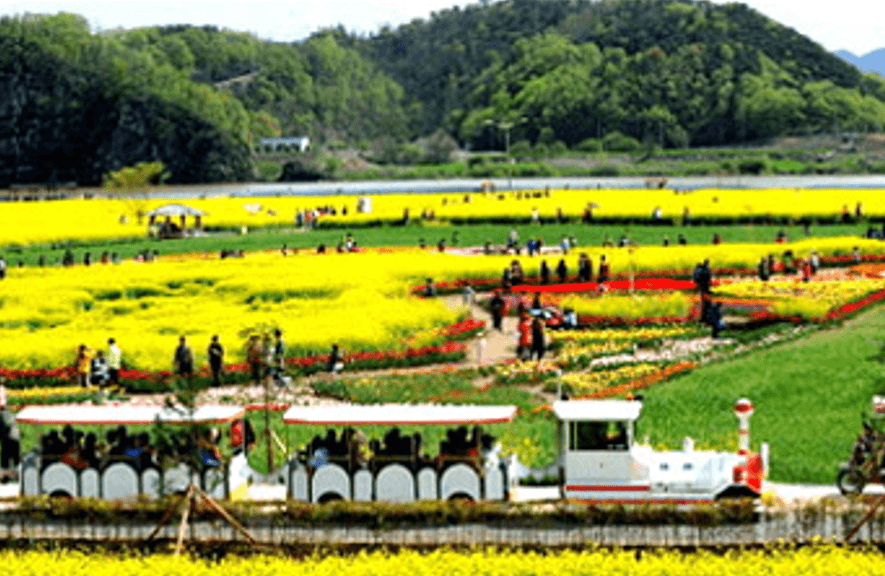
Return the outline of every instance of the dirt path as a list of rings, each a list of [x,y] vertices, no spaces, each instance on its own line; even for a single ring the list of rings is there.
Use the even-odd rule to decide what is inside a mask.
[[[503,361],[515,358],[517,342],[515,335],[517,328],[517,319],[513,317],[505,317],[502,323],[502,331],[492,329],[492,318],[490,313],[481,306],[487,299],[491,298],[491,294],[477,294],[475,304],[469,306],[470,313],[473,318],[486,322],[487,329],[480,337],[467,342],[468,349],[465,365],[472,367],[497,364]],[[440,300],[451,309],[459,310],[464,308],[462,296],[442,296]]]

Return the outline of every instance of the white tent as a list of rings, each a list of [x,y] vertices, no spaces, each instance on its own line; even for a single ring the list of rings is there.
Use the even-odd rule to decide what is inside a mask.
[[[293,406],[283,415],[283,421],[288,424],[301,424],[335,426],[344,425],[448,425],[504,423],[512,420],[516,412],[516,406],[438,405],[434,404],[416,405],[392,404],[377,404],[373,405],[305,406]]]
[[[199,405],[193,415],[166,407],[157,405],[106,404],[98,406],[70,405],[29,406],[19,412],[16,419],[21,424],[56,425],[151,425],[160,422],[172,424],[216,423],[225,423],[245,417],[246,412],[244,408],[237,406]]]
[[[168,204],[147,212],[147,216],[152,217],[173,217],[190,216],[188,217],[204,216],[206,213],[200,210],[181,204]]]

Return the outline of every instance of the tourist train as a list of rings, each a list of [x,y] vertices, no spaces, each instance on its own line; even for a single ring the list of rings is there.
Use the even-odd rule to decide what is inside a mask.
[[[500,444],[482,426],[510,423],[517,413],[516,406],[426,405],[383,404],[379,405],[292,406],[282,415],[287,425],[315,427],[319,433],[272,475],[261,475],[250,468],[241,449],[228,463],[197,467],[181,464],[168,470],[134,461],[124,453],[95,465],[70,464],[36,450],[22,458],[19,474],[20,494],[119,499],[180,493],[192,482],[217,498],[242,499],[263,483],[275,497],[316,504],[337,500],[407,502],[429,500],[505,501],[511,499],[524,477],[557,477],[560,499],[605,503],[642,503],[685,504],[706,503],[729,497],[758,497],[768,466],[768,446],[763,443],[758,454],[749,451],[749,420],[754,408],[745,398],[734,405],[739,421],[740,451],[733,453],[694,450],[693,443],[688,437],[680,451],[657,451],[635,440],[636,424],[642,409],[642,400],[567,400],[554,402],[551,408],[557,420],[558,462],[546,470],[529,469],[514,456],[502,456]],[[149,425],[161,422],[170,426],[200,424],[231,425],[234,446],[249,446],[243,430],[245,409],[232,406],[202,406],[190,415],[162,407],[109,405],[89,407],[27,407],[17,415],[19,424],[58,425]],[[421,434],[402,435],[399,426],[418,427],[434,425],[448,428],[437,455],[426,453]],[[358,429],[365,426],[389,428],[382,440],[370,440]]]

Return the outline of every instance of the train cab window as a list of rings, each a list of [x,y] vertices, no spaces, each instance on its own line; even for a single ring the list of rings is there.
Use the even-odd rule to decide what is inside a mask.
[[[592,450],[628,450],[627,422],[613,421],[611,422],[569,422],[569,449],[573,451]]]

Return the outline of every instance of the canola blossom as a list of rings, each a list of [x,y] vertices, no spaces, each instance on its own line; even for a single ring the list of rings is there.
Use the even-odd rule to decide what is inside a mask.
[[[186,200],[187,205],[205,211],[204,225],[214,227],[254,227],[294,225],[297,212],[327,206],[335,209],[336,215],[321,216],[320,222],[355,225],[382,221],[389,222],[402,219],[405,211],[415,220],[424,212],[433,212],[436,220],[506,218],[528,220],[536,209],[542,218],[553,219],[560,210],[566,217],[579,218],[588,204],[594,205],[593,216],[601,218],[649,218],[655,209],[659,209],[661,218],[679,220],[687,209],[690,217],[737,219],[754,217],[835,218],[846,208],[853,214],[858,202],[866,216],[885,216],[885,199],[877,189],[778,189],[730,190],[705,189],[686,192],[667,190],[618,189],[530,191],[522,192],[371,195],[372,209],[368,214],[357,211],[358,196],[353,196],[200,197]],[[64,240],[89,240],[145,236],[149,221],[143,214],[170,201],[156,198],[100,198],[91,199],[6,203],[0,217],[0,245],[49,243]]]
[[[300,254],[286,257],[276,252],[249,254],[243,259],[169,257],[153,263],[132,262],[65,268],[13,268],[0,285],[0,365],[9,368],[52,368],[71,363],[79,343],[101,349],[112,335],[123,348],[127,366],[151,371],[171,368],[171,355],[179,335],[189,336],[199,364],[205,361],[203,353],[211,335],[219,334],[228,352],[227,362],[243,361],[243,341],[249,333],[281,327],[291,354],[326,354],[334,342],[349,352],[399,349],[432,341],[437,335],[421,333],[456,321],[460,313],[437,300],[412,297],[412,289],[429,277],[438,282],[498,278],[513,256],[469,256],[412,249],[387,252],[379,250],[353,254]],[[710,258],[716,267],[747,267],[774,245],[733,245],[622,249],[588,249],[594,258],[607,253],[615,274],[631,270],[689,270],[699,259]],[[686,317],[695,306],[694,298],[683,294],[632,296],[590,293],[563,297],[561,305],[574,307],[578,315],[621,318]],[[825,255],[848,255],[856,244],[868,254],[882,251],[881,242],[849,238],[835,238],[780,245],[801,253],[815,248]],[[539,265],[538,257],[520,256],[526,274],[533,274]],[[570,266],[576,265],[578,255],[569,255]]]
[[[660,365],[645,363],[627,365],[612,369],[600,370],[583,373],[572,373],[561,376],[558,380],[558,384],[564,388],[580,394],[595,392],[616,384],[654,374],[661,370]],[[556,390],[557,383],[548,383],[546,388],[550,390]]]
[[[662,326],[658,327],[641,327],[628,330],[618,329],[572,330],[565,330],[551,333],[551,340],[556,341],[578,343],[589,343],[619,341],[624,342],[636,342],[641,341],[683,337],[691,335],[697,332],[696,328],[681,326]]]
[[[822,317],[832,310],[842,305],[855,301],[868,294],[885,289],[885,280],[865,278],[856,279],[803,282],[794,280],[762,282],[758,281],[736,282],[722,286],[716,293],[741,298],[765,300],[769,301],[773,312],[787,316],[793,315],[808,318],[817,318]]]
[[[53,367],[73,363],[76,347],[82,342],[93,348],[104,348],[108,337],[115,337],[124,351],[124,361],[131,367],[155,370],[169,369],[179,334],[188,336],[200,364],[211,335],[220,334],[229,362],[243,361],[246,336],[276,327],[283,329],[290,354],[326,353],[335,342],[347,351],[396,349],[404,336],[454,322],[458,315],[439,301],[409,298],[406,284],[398,278],[383,256],[346,257],[337,255],[285,258],[278,255],[257,255],[243,259],[110,265],[61,269],[26,269],[0,283],[0,365],[12,368]]]
[[[695,575],[740,576],[751,574],[834,576],[862,574],[870,576],[885,574],[885,557],[875,548],[860,549],[828,545],[814,545],[798,549],[772,546],[760,550],[700,551],[693,553],[663,550],[642,552],[607,550],[562,551],[539,553],[488,549],[465,552],[440,550],[424,553],[413,551],[359,553],[352,556],[313,557],[301,560],[276,556],[258,555],[246,558],[229,556],[217,562],[170,555],[126,556],[107,553],[87,554],[75,551],[21,552],[6,551],[0,554],[1,573],[34,576],[65,574],[69,576],[102,576],[114,574],[144,576],[160,574],[196,576],[209,576],[222,573],[228,576],[274,576],[278,574],[302,573],[317,576],[335,575],[362,576],[382,574],[393,576],[471,576],[478,574],[493,576],[566,576],[570,575],[605,576],[616,574],[639,576],[667,576]]]

